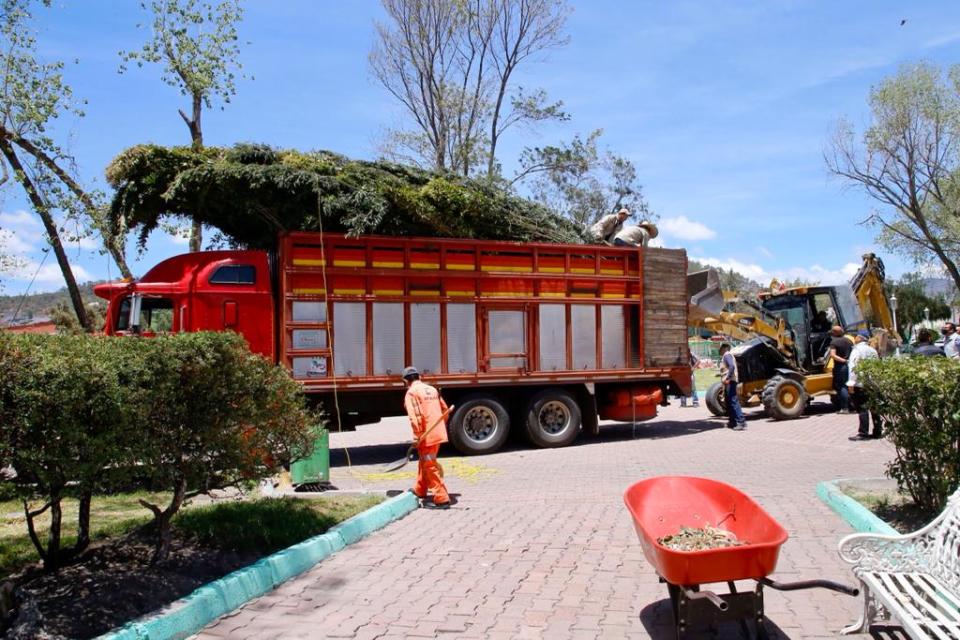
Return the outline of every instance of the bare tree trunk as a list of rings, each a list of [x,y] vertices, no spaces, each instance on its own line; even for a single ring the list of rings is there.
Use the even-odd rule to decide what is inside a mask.
[[[92,491],[88,489],[84,489],[81,494],[79,500],[78,525],[78,532],[77,539],[72,551],[72,555],[77,555],[83,552],[89,546],[90,540],[90,516],[92,497]]]
[[[70,295],[71,301],[80,324],[87,333],[91,332],[92,328],[75,279],[50,211],[40,196],[32,181],[26,173],[10,142],[5,138],[0,137],[0,150],[13,170],[16,177],[25,190],[34,209],[41,219],[48,237],[49,242],[56,257]]]
[[[179,113],[187,125],[191,135],[192,147],[194,151],[201,151],[203,148],[203,138],[201,121],[202,115],[202,94],[196,93],[192,95],[192,117],[188,117],[182,110]],[[189,243],[189,248],[190,252],[199,252],[202,247],[202,222],[195,217],[191,224],[191,231]]]
[[[186,496],[186,481],[181,479],[177,483],[171,501],[166,508],[162,510],[158,507],[141,499],[139,503],[150,510],[154,515],[157,532],[154,553],[151,560],[152,565],[167,559],[172,541],[171,521],[173,516],[179,511]]]
[[[106,248],[113,258],[124,278],[132,278],[132,274],[125,259],[122,234],[111,233],[103,224],[100,212],[91,198],[69,174],[52,158],[28,140],[18,137],[10,136],[8,131],[0,127],[0,134],[11,139],[19,147],[39,161],[60,179],[85,207],[95,226],[100,233]]]

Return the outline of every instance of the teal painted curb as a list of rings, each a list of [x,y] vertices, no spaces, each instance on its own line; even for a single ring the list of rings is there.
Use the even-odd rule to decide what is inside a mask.
[[[841,480],[819,482],[816,491],[818,497],[852,527],[858,532],[867,533],[873,533],[885,535],[901,535],[895,529],[879,518],[858,502],[841,491],[836,483],[845,481]]]
[[[416,509],[419,502],[411,492],[404,492],[377,505],[337,525],[326,532],[263,558],[257,562],[200,587],[189,595],[169,605],[159,612],[129,623],[101,636],[96,640],[179,640],[194,634],[212,621],[307,570],[323,559]]]

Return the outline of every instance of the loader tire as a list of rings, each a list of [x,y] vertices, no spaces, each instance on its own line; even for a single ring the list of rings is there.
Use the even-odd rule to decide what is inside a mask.
[[[797,381],[781,376],[776,376],[768,381],[762,392],[762,402],[768,416],[775,420],[785,420],[798,418],[804,413],[808,404],[808,396],[802,385]]]
[[[450,420],[448,427],[450,441],[461,454],[474,455],[492,453],[500,449],[507,439],[510,427],[509,414],[501,402],[494,396],[486,394],[476,394],[463,399],[459,403]]]
[[[722,382],[715,382],[706,390],[704,398],[707,409],[715,416],[726,416],[724,388]]]
[[[527,405],[526,418],[526,428],[527,436],[531,443],[542,448],[549,448],[567,446],[575,440],[581,425],[581,412],[576,400],[568,393],[560,389],[546,389],[535,395]]]

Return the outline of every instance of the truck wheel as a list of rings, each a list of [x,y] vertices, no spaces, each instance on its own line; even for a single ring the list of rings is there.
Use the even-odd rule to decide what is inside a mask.
[[[534,396],[528,404],[526,414],[526,430],[529,440],[538,447],[560,447],[568,445],[574,441],[580,429],[581,423],[581,412],[574,398],[564,391],[557,389],[547,389]]]
[[[510,420],[506,409],[496,398],[484,395],[474,395],[464,399],[454,412],[449,425],[449,434],[451,442],[458,451],[466,456],[496,452],[506,440],[510,426]]]
[[[776,376],[768,381],[762,392],[762,401],[768,416],[776,420],[784,420],[797,418],[803,414],[807,406],[807,393],[801,384],[794,380],[780,376]]]
[[[726,416],[724,388],[722,382],[714,382],[707,390],[704,397],[705,403],[710,413],[716,416]]]

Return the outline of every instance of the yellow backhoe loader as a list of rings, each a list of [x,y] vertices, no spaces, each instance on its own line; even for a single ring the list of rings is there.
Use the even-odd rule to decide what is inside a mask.
[[[688,287],[691,294],[691,323],[742,342],[732,350],[738,366],[740,382],[738,393],[743,406],[763,405],[768,415],[775,419],[791,419],[802,415],[813,397],[834,393],[832,386],[832,366],[829,360],[830,326],[839,325],[849,334],[868,328],[880,353],[888,353],[901,342],[893,324],[893,316],[883,288],[885,274],[882,260],[870,253],[863,256],[863,264],[848,285],[777,288],[759,295],[759,304],[742,303],[750,312],[726,311],[716,274],[712,270],[691,274],[688,278]],[[708,408],[715,415],[725,415],[725,403],[722,386],[718,381],[707,390],[705,401]]]

